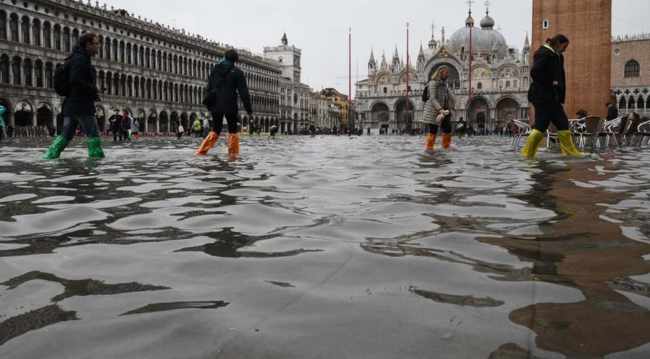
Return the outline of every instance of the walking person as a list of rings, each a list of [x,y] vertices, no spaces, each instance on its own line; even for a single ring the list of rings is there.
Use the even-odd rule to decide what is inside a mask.
[[[133,119],[132,132],[132,136],[137,140],[139,139],[140,129],[140,123],[138,119],[136,118]]]
[[[442,133],[442,145],[444,149],[449,149],[452,141],[452,120],[454,104],[454,98],[448,82],[449,71],[448,67],[443,65],[438,68],[432,76],[423,93],[422,99],[425,104],[424,113],[424,121],[429,127],[429,133],[426,138],[425,149],[428,152],[433,152],[436,138],[439,128]]]
[[[552,122],[557,129],[561,152],[565,155],[576,157],[584,156],[575,146],[569,127],[569,121],[564,109],[566,94],[566,77],[563,54],[569,45],[569,39],[565,36],[560,34],[550,39],[535,53],[531,73],[532,82],[528,94],[529,101],[534,105],[535,113],[535,121],[534,128],[530,134],[527,142],[522,151],[522,155],[529,160],[534,158],[548,128]]]
[[[72,139],[78,126],[82,128],[87,137],[88,154],[90,159],[100,159],[104,157],[97,125],[95,102],[100,101],[96,84],[96,71],[92,63],[92,57],[98,53],[100,44],[98,35],[94,33],[87,33],[81,36],[71,55],[67,59],[62,69],[55,74],[55,88],[57,92],[65,97],[62,107],[64,121],[62,135],[56,137],[44,156],[46,160],[57,159]]]
[[[6,127],[4,119],[4,115],[6,111],[6,108],[2,105],[0,105],[0,139],[5,139],[7,138]]]
[[[115,112],[109,119],[109,129],[113,136],[113,142],[117,142],[119,137],[120,142],[122,141],[121,128],[120,130],[122,120],[122,116],[119,114],[118,110],[115,110]]]
[[[125,141],[130,142],[131,123],[131,119],[127,111],[124,111],[121,117],[121,123],[120,127],[121,133],[121,138],[124,138]]]
[[[212,115],[212,130],[204,140],[196,153],[198,155],[207,155],[208,151],[216,144],[223,128],[223,117],[225,116],[227,121],[229,134],[228,143],[228,150],[230,159],[233,160],[239,156],[240,148],[240,140],[238,118],[238,107],[237,96],[239,95],[249,117],[253,114],[249,92],[244,73],[234,65],[239,61],[239,56],[236,51],[231,49],[226,52],[224,60],[215,66],[210,75],[208,82],[208,94],[204,102]]]
[[[182,137],[185,131],[184,127],[179,122],[179,126],[177,128],[177,138],[179,141]]]

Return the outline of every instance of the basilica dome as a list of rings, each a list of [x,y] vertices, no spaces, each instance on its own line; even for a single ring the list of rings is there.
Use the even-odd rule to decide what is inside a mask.
[[[508,46],[504,37],[500,32],[494,29],[495,23],[493,18],[488,14],[480,21],[481,28],[474,27],[474,22],[470,15],[466,22],[466,26],[456,31],[449,40],[448,45],[450,52],[457,55],[463,54],[469,46],[470,28],[472,32],[472,48],[474,54],[485,55],[495,55],[498,60],[508,57]]]

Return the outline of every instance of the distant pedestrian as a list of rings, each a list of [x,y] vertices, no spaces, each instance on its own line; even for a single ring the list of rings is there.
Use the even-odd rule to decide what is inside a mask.
[[[177,139],[181,139],[185,131],[184,126],[183,128],[182,124],[179,124],[178,128],[177,129]]]
[[[140,129],[140,123],[138,119],[136,118],[133,119],[132,132],[132,136],[137,140],[139,139]]]
[[[120,115],[118,110],[115,110],[115,112],[109,119],[109,129],[113,136],[113,142],[122,141],[122,134],[121,130],[122,116]]]
[[[125,139],[126,141],[130,141],[131,127],[131,118],[128,112],[124,111],[122,115],[121,125],[120,127],[121,133],[121,137]]]
[[[0,139],[6,139],[7,137],[5,120],[4,119],[4,115],[6,111],[6,109],[4,106],[0,105]]]
[[[89,157],[93,159],[99,159],[104,157],[95,114],[96,112],[95,102],[100,101],[99,94],[96,84],[96,71],[90,59],[97,54],[101,45],[97,33],[85,33],[80,38],[72,53],[67,59],[63,67],[57,70],[54,77],[54,84],[57,93],[65,97],[62,108],[64,119],[62,135],[56,137],[44,156],[48,160],[57,159],[74,136],[76,129],[80,126],[88,137],[87,144]]]
[[[240,138],[239,130],[238,105],[237,97],[239,96],[250,118],[253,112],[248,88],[245,77],[243,72],[235,66],[239,59],[238,53],[234,50],[228,50],[225,55],[225,59],[215,66],[210,75],[208,82],[208,94],[204,102],[208,108],[212,115],[213,120],[212,125],[212,130],[202,143],[196,153],[198,155],[206,155],[208,152],[217,142],[223,127],[223,118],[226,117],[229,132],[228,145],[229,156],[231,160],[235,159],[239,156]]]

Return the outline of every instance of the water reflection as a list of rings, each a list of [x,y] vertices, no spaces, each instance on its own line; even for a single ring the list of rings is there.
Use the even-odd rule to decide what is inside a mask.
[[[227,162],[224,147],[208,158],[193,157],[194,140],[147,140],[128,146],[109,146],[107,160],[89,164],[83,146],[73,146],[62,161],[40,162],[40,151],[29,145],[0,146],[0,357],[24,358],[43,357],[183,357],[412,358],[431,357],[434,347],[439,358],[602,358],[650,356],[650,225],[650,173],[647,153],[626,150],[607,154],[600,160],[567,161],[545,152],[538,163],[521,161],[504,138],[475,138],[460,140],[457,151],[425,156],[419,138],[398,137],[364,138],[333,137],[264,139],[258,137],[244,140],[241,161]]]

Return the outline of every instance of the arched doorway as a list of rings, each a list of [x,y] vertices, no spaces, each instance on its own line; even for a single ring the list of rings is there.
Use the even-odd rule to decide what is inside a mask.
[[[148,133],[156,133],[158,132],[157,121],[158,117],[156,112],[153,108],[150,112],[149,117],[148,115],[145,131]]]
[[[415,108],[413,103],[405,98],[401,98],[395,105],[396,120],[396,124],[398,132],[403,134],[406,133],[410,133],[413,127],[414,112]]]
[[[41,104],[37,111],[37,127],[46,127],[50,136],[54,134],[54,116],[52,110],[48,104]]]
[[[485,134],[488,128],[489,124],[489,106],[487,101],[482,97],[475,97],[470,103],[468,107],[467,116],[468,121],[467,122],[469,127],[473,129],[477,133],[481,134]]]
[[[430,80],[433,75],[436,71],[436,70],[442,66],[446,66],[449,70],[448,82],[452,88],[456,89],[460,88],[460,76],[459,72],[456,67],[448,63],[439,63],[434,66],[429,73],[426,80]]]
[[[497,103],[496,127],[498,131],[500,129],[506,128],[509,123],[515,119],[517,119],[518,115],[520,112],[520,106],[518,102],[511,98],[504,98]]]
[[[380,128],[380,134],[386,134],[389,128],[390,112],[389,107],[384,103],[377,103],[371,108],[370,125],[373,128]]]
[[[159,120],[160,132],[166,135],[169,131],[170,126],[169,125],[169,116],[166,111],[162,111],[159,116]]]
[[[102,133],[108,129],[106,125],[106,114],[104,108],[101,106],[96,106],[96,116],[98,128],[100,132],[101,133]]]
[[[182,125],[186,133],[189,133],[191,130],[189,120],[187,113],[182,113],[180,116],[180,122]]]
[[[170,116],[170,125],[169,132],[176,132],[178,128],[180,122],[180,118],[177,112],[172,112]]]
[[[32,127],[33,125],[34,112],[32,107],[27,101],[23,101],[16,104],[15,123],[16,128],[24,127]]]

